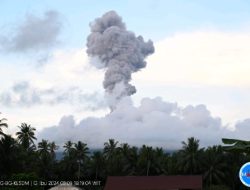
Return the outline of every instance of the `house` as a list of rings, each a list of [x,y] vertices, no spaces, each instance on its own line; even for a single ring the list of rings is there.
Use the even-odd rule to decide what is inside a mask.
[[[108,177],[104,190],[202,190],[202,176],[198,175],[196,176],[180,176],[176,175],[178,176],[121,176],[117,177],[113,176]]]

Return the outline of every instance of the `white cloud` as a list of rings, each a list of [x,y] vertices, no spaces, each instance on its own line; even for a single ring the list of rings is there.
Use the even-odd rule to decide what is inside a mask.
[[[186,33],[177,33],[172,36],[170,36],[159,42],[155,43],[155,53],[148,58],[148,64],[147,69],[139,74],[135,75],[133,79],[140,81],[145,81],[153,83],[176,84],[194,84],[207,85],[224,86],[249,87],[250,83],[249,73],[250,67],[250,54],[249,56],[250,48],[250,32],[246,31],[230,32],[226,32],[213,30],[209,31],[194,31]]]
[[[0,102],[0,108],[6,118],[8,118],[9,127],[8,131],[13,134],[17,130],[16,126],[22,122],[26,122],[31,124],[39,130],[47,126],[50,126],[58,122],[63,115],[68,115],[73,114],[78,121],[84,117],[96,115],[102,116],[108,111],[104,110],[95,110],[84,109],[84,105],[88,107],[90,102],[89,99],[94,98],[96,92],[100,100],[103,93],[102,82],[104,74],[88,64],[88,59],[84,49],[71,49],[69,50],[55,50],[53,53],[51,58],[48,63],[38,68],[32,67],[30,63],[26,64],[23,58],[19,64],[17,60],[2,59],[0,64],[2,68],[6,68],[0,70],[1,81],[5,81],[0,85],[0,94],[6,94],[6,92],[10,92],[11,106]],[[43,101],[30,107],[24,107],[20,98],[24,92],[17,94],[12,91],[13,86],[20,83],[22,81],[27,82],[31,88],[28,89],[29,94],[35,92],[40,100],[45,100],[45,105]],[[52,95],[48,96],[40,95],[49,90],[47,89],[54,89],[56,97],[65,94],[72,95],[74,99],[58,104],[51,105],[47,103],[54,99]],[[83,99],[80,97],[78,92],[82,92],[80,94],[85,94]],[[67,91],[73,88],[76,90],[72,93]],[[27,96],[26,100],[29,102],[33,99]],[[92,93],[93,97],[88,96]],[[81,103],[76,101],[81,100]]]
[[[2,69],[0,71],[1,80],[5,81],[0,87],[1,91],[7,90],[13,86],[21,81],[27,81],[32,86],[42,89],[46,89],[54,87],[63,88],[74,86],[78,86],[79,88],[83,88],[89,92],[98,91],[102,90],[102,81],[104,74],[102,71],[100,71],[89,65],[89,61],[84,49],[65,49],[61,50],[55,50],[53,53],[51,58],[48,63],[38,68],[32,67],[28,60],[21,59],[21,63],[16,60],[1,59],[0,65]]]
[[[244,103],[250,101],[250,79],[249,75],[250,65],[250,34],[249,30],[238,30],[233,32],[214,30],[196,30],[191,32],[177,33],[168,37],[161,41],[155,43],[155,53],[147,59],[148,64],[147,68],[133,76],[133,83],[138,89],[137,93],[135,97],[138,102],[141,97],[149,96],[154,97],[160,94],[165,100],[172,101],[177,101],[180,105],[199,104],[205,104],[214,115],[219,115],[222,119],[224,125],[229,125],[232,129],[236,122],[250,116],[250,107]]]
[[[210,113],[204,105],[192,106],[188,106],[184,108],[179,107],[177,104],[162,101],[161,98],[150,99],[148,98],[143,98],[139,107],[134,107],[130,99],[124,99],[117,107],[117,109],[104,117],[92,117],[84,119],[78,123],[75,122],[73,116],[64,116],[61,120],[58,126],[49,127],[39,133],[39,140],[43,139],[55,140],[58,144],[62,144],[68,140],[76,141],[80,140],[86,142],[91,147],[100,147],[110,138],[114,138],[122,143],[127,142],[134,145],[138,145],[147,144],[155,146],[162,146],[171,149],[180,147],[181,143],[180,142],[191,136],[201,139],[201,145],[212,145],[216,143],[220,143],[221,139],[225,135],[231,135],[229,131],[222,126],[220,118],[212,117]]]
[[[46,65],[36,72],[31,73],[30,77],[32,78],[32,82],[35,86],[44,87],[48,87],[57,86],[59,87],[72,86],[72,84],[75,86],[83,87],[88,90],[98,90],[102,89],[103,72],[99,71],[93,67],[90,66],[88,58],[84,49],[68,49],[70,50],[64,49],[66,50],[60,50],[54,51],[51,59]]]

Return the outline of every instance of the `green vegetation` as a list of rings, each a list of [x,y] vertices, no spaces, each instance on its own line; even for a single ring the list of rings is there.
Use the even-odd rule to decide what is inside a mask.
[[[18,180],[22,179],[35,180],[67,180],[96,179],[105,181],[107,176],[113,175],[114,176],[141,175],[145,176],[162,175],[202,175],[203,179],[204,189],[208,190],[223,189],[246,189],[240,182],[238,176],[239,169],[245,162],[249,161],[249,142],[231,139],[223,139],[223,143],[231,145],[226,147],[219,146],[215,146],[204,148],[200,148],[198,140],[192,137],[187,139],[188,140],[182,143],[182,148],[170,154],[158,147],[153,147],[144,145],[140,147],[135,147],[125,143],[121,144],[117,141],[113,139],[109,139],[104,145],[102,150],[91,152],[86,144],[81,141],[75,142],[67,141],[62,148],[64,149],[63,156],[61,160],[56,160],[56,151],[59,147],[55,143],[44,139],[40,142],[36,142],[35,129],[26,123],[22,123],[16,135],[16,139],[4,133],[1,129],[2,126],[7,127],[6,120],[1,119],[0,122],[0,176],[1,180]],[[29,189],[40,189],[40,187],[33,187]],[[8,190],[13,188],[4,188]]]

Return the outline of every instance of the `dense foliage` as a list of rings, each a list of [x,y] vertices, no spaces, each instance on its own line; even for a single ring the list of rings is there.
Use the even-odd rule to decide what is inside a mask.
[[[126,143],[120,143],[114,139],[110,139],[104,143],[103,149],[93,151],[89,149],[86,143],[80,141],[76,142],[67,141],[62,148],[64,151],[61,159],[56,159],[56,152],[59,148],[55,142],[51,142],[46,139],[36,143],[35,130],[36,129],[24,123],[18,128],[21,130],[16,133],[16,139],[4,133],[0,129],[0,174],[1,180],[21,179],[64,180],[97,179],[105,181],[106,177],[110,175],[117,176],[135,175],[141,176],[164,175],[202,175],[203,179],[204,189],[218,189],[223,190],[236,189],[246,189],[240,182],[238,176],[239,169],[245,162],[249,161],[249,156],[248,152],[229,151],[220,146],[215,146],[204,148],[200,148],[198,140],[192,137],[183,142],[181,149],[170,153],[170,152],[161,148],[148,146],[144,145],[140,147],[131,146]],[[6,123],[0,119],[0,127],[7,127]],[[32,189],[40,189],[38,187],[34,188]]]

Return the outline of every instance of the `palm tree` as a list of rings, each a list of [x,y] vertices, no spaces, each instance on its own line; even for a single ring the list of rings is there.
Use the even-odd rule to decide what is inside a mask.
[[[61,161],[61,168],[62,172],[61,176],[67,179],[72,178],[72,176],[74,176],[78,170],[79,164],[77,163],[76,152],[74,145],[76,144],[71,141],[67,141],[64,145],[64,150],[63,154],[64,156],[62,160]]]
[[[124,143],[122,144],[121,144],[119,148],[124,157],[127,158],[129,157],[130,147],[128,144],[129,143]]]
[[[20,158],[20,152],[18,148],[18,144],[17,144],[16,140],[9,135],[4,135],[4,137],[0,139],[0,176],[7,175],[15,172],[14,170],[15,168],[20,170],[20,164],[19,166],[20,161],[19,156]]]
[[[50,174],[51,167],[52,161],[50,153],[50,143],[46,140],[42,139],[42,141],[38,143],[38,149],[37,151],[39,156],[40,166],[40,172],[42,176],[46,179]]]
[[[138,171],[138,158],[139,160],[138,152],[138,148],[133,146],[134,147],[129,148],[129,152],[127,154],[127,161],[124,165],[124,170],[126,171],[127,175],[134,175],[139,174]]]
[[[52,143],[49,143],[50,154],[53,160],[55,160],[56,157],[55,152],[57,149],[58,151],[59,146],[56,145],[54,141],[50,142]]]
[[[119,148],[118,146],[118,148],[121,154],[122,158],[122,160],[121,161],[124,167],[123,168],[123,172],[127,173],[129,169],[128,166],[129,168],[129,164],[130,150],[130,146],[126,143],[122,144],[121,144]]]
[[[81,165],[88,157],[87,155],[89,152],[89,148],[86,146],[88,145],[80,141],[77,142],[79,143],[76,143],[74,147],[77,160],[78,164],[78,180],[80,179],[80,175]]]
[[[16,133],[19,144],[20,142],[21,144],[25,150],[29,150],[27,149],[30,148],[31,145],[35,146],[34,141],[35,140],[36,140],[35,134],[34,132],[36,129],[25,123],[22,123],[21,126],[17,126],[19,127],[20,131]]]
[[[104,143],[104,155],[105,155],[107,159],[111,159],[112,161],[112,158],[114,155],[117,149],[117,144],[120,142],[113,140],[115,139],[109,139],[109,141]]]
[[[199,140],[198,140],[193,137],[189,138],[187,143],[183,141],[182,144],[183,145],[181,151],[180,149],[180,154],[181,156],[179,160],[180,168],[184,173],[192,174],[196,174],[200,170],[201,166],[201,161],[200,157],[203,150],[204,149],[199,149]]]
[[[178,162],[181,156],[179,151],[175,151],[177,152],[174,152],[171,154],[166,158],[167,166],[166,165],[167,174],[170,175],[182,174],[184,173],[180,171],[179,163]]]
[[[118,141],[116,141],[113,139],[109,139],[109,141],[104,143],[104,157],[107,162],[107,169],[108,175],[113,175],[117,174],[118,168],[118,161],[117,163],[118,157],[117,159],[120,148],[119,150],[117,146],[118,145]]]
[[[150,174],[150,169],[154,167],[153,166],[155,162],[155,156],[154,151],[152,147],[149,147],[145,145],[144,144],[140,150],[139,155],[139,162],[143,170],[143,173],[146,172],[146,175],[149,176]]]
[[[48,140],[46,140],[42,139],[42,141],[38,143],[38,151],[39,155],[47,155],[45,156],[49,155],[50,152],[50,148]]]
[[[163,152],[165,151],[161,148],[158,148],[158,146],[155,150],[155,164],[154,169],[157,175],[166,174],[167,172],[165,168],[167,167],[168,155]]]
[[[64,153],[66,156],[70,156],[70,155],[72,152],[74,148],[73,147],[74,143],[72,141],[68,141],[64,144],[63,148],[64,146]]]
[[[97,151],[96,152],[95,151],[91,157],[91,164],[93,169],[95,173],[95,179],[98,179],[98,177],[104,177],[104,176],[100,174],[105,172],[104,171],[105,161],[102,153],[103,152]]]
[[[8,125],[6,122],[8,120],[6,118],[2,118],[1,120],[0,118],[0,136],[4,136],[5,135],[2,130],[2,127],[6,127],[7,129]],[[1,115],[1,111],[0,113]]]
[[[84,160],[87,156],[87,155],[89,152],[89,148],[86,146],[88,145],[80,141],[78,141],[75,145],[74,143],[75,154],[76,152],[76,157],[80,160]]]
[[[205,152],[204,159],[204,165],[203,163],[204,169],[204,175],[203,175],[205,183],[207,184],[210,189],[213,184],[221,184],[226,177],[227,171],[228,166],[225,159],[225,154],[224,156],[223,151],[221,146],[214,146],[212,147],[208,147]]]

